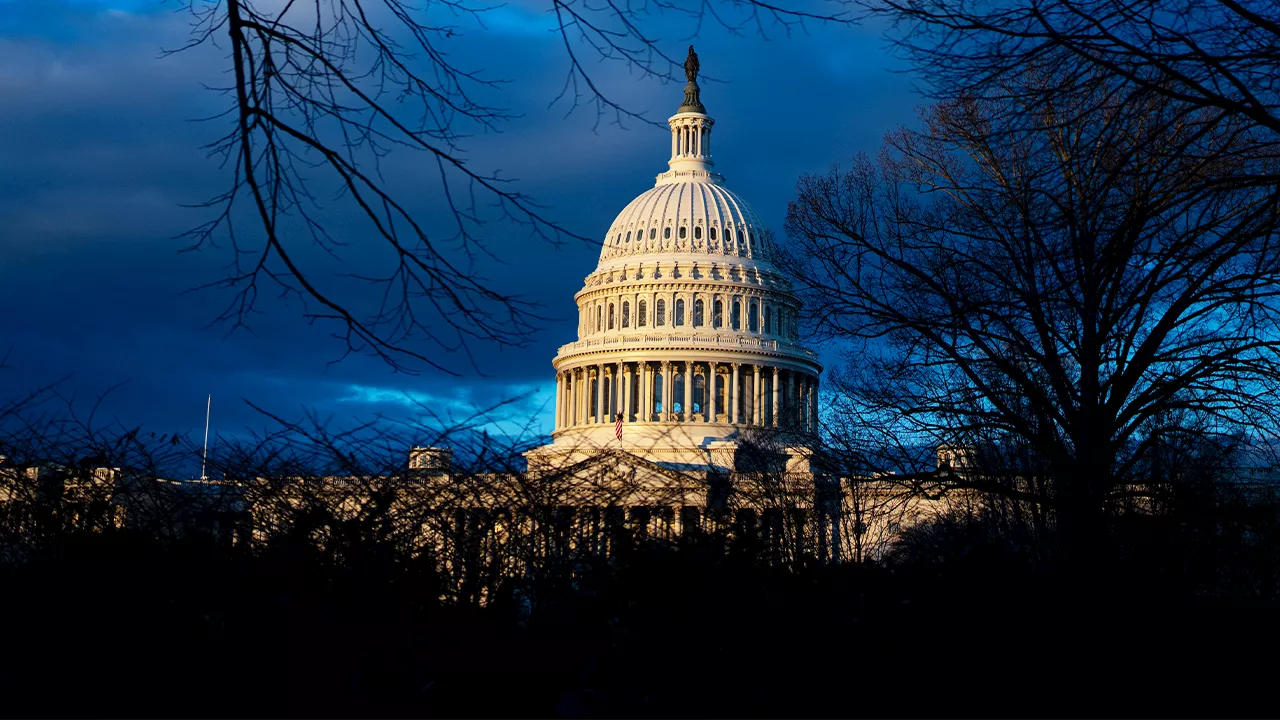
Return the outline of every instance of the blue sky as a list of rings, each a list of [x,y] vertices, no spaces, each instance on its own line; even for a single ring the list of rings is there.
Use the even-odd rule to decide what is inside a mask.
[[[229,173],[201,149],[226,129],[216,122],[195,122],[224,108],[225,100],[204,87],[223,84],[227,60],[214,46],[162,57],[187,39],[188,19],[173,2],[132,0],[0,0],[0,211],[0,329],[0,350],[11,348],[8,368],[0,372],[0,393],[10,394],[64,377],[63,392],[87,399],[117,384],[102,411],[127,423],[165,432],[196,432],[202,426],[205,394],[213,393],[215,430],[226,433],[265,424],[244,399],[289,417],[309,408],[343,423],[379,415],[412,416],[419,402],[458,409],[537,389],[516,411],[550,419],[551,359],[559,345],[574,339],[573,296],[595,264],[599,247],[574,242],[557,249],[495,226],[489,244],[504,262],[481,267],[485,275],[539,301],[548,316],[535,345],[518,351],[476,347],[481,373],[398,375],[373,358],[354,357],[332,364],[341,351],[325,329],[307,325],[296,308],[265,300],[249,331],[209,324],[229,299],[217,291],[189,291],[221,276],[228,258],[215,251],[183,254],[176,236],[207,218],[195,205],[225,188]],[[645,28],[675,57],[695,42],[707,77],[702,98],[717,122],[717,168],[779,234],[797,177],[878,149],[883,133],[913,120],[920,99],[887,48],[881,27],[808,25],[805,32],[733,35],[710,23],[698,31],[685,19],[655,16]],[[664,171],[669,143],[665,130],[638,123],[602,124],[588,107],[567,115],[565,103],[554,104],[568,63],[544,4],[522,0],[486,13],[484,25],[461,19],[453,59],[514,82],[502,89],[502,103],[521,116],[465,142],[469,164],[519,179],[518,188],[549,208],[548,215],[584,236],[602,237],[614,215]],[[663,121],[681,99],[680,85],[640,77],[619,63],[592,65],[595,80],[629,108]],[[408,188],[435,171],[420,155],[391,158],[393,177]],[[422,197],[419,209],[428,213],[438,198]]]

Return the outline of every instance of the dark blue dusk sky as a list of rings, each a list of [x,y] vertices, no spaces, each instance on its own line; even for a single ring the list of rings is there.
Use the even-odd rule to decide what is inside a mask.
[[[342,422],[408,412],[407,398],[458,409],[539,388],[526,413],[540,413],[549,430],[554,349],[575,337],[573,295],[596,262],[598,247],[572,242],[558,249],[496,226],[489,244],[506,263],[484,266],[484,274],[540,302],[551,317],[538,343],[516,352],[475,347],[484,378],[469,370],[461,377],[395,374],[378,360],[356,356],[330,365],[341,351],[324,328],[308,326],[296,310],[264,297],[252,332],[207,326],[229,299],[220,291],[185,292],[220,277],[227,257],[216,251],[182,254],[175,236],[208,218],[204,211],[187,208],[225,189],[229,175],[201,148],[226,130],[223,121],[193,122],[226,108],[226,100],[203,87],[225,85],[226,53],[212,45],[162,58],[161,51],[186,42],[189,18],[162,0],[0,0],[0,305],[0,351],[11,347],[10,368],[0,371],[0,391],[7,395],[69,375],[62,389],[85,399],[119,383],[103,410],[124,423],[163,432],[194,432],[202,426],[206,392],[214,395],[214,428],[224,433],[264,423],[242,399],[292,417],[308,407]],[[878,149],[884,132],[913,120],[920,99],[886,46],[882,28],[810,25],[789,37],[777,27],[738,38],[710,23],[691,38],[692,22],[654,17],[646,28],[675,57],[692,41],[697,47],[705,76],[703,100],[717,121],[716,167],[779,235],[797,178]],[[460,65],[486,68],[491,76],[513,79],[500,101],[522,117],[503,124],[501,133],[473,136],[465,145],[471,166],[519,179],[519,189],[548,207],[548,215],[584,236],[602,237],[615,214],[664,170],[670,142],[665,130],[630,121],[622,129],[583,107],[566,118],[566,104],[548,105],[563,85],[567,59],[543,4],[518,0],[486,14],[487,30],[463,18],[453,57]],[[594,66],[595,80],[629,108],[661,122],[679,105],[681,86],[642,78],[619,63]],[[391,174],[402,193],[435,171],[420,154],[391,159]],[[423,197],[420,210],[429,214],[437,198]],[[358,252],[361,237],[347,238]]]

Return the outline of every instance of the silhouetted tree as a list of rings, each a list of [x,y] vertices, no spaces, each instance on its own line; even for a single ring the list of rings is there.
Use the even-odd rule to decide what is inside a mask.
[[[860,158],[851,169],[802,179],[788,214],[787,228],[797,247],[796,277],[820,332],[850,343],[850,371],[836,383],[868,432],[896,438],[886,448],[956,444],[975,472],[952,473],[952,482],[1053,508],[1065,543],[1081,555],[1092,555],[1106,536],[1106,512],[1121,496],[1142,492],[1140,466],[1163,439],[1181,434],[1270,436],[1277,425],[1279,251],[1276,234],[1280,190],[1255,179],[1277,171],[1277,154],[1252,121],[1186,105],[1103,72],[1066,72],[1033,63],[1003,77],[980,95],[962,97],[925,110],[922,130],[891,133],[878,163]],[[1048,474],[1051,483],[1027,483]]]

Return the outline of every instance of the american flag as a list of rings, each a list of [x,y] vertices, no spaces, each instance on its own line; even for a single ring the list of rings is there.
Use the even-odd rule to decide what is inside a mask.
[[[621,440],[622,436],[623,416],[620,412],[617,416],[615,427],[615,435],[618,440]]]

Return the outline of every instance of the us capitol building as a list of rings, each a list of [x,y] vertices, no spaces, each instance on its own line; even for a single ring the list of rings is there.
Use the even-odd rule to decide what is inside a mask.
[[[755,542],[776,562],[838,562],[873,557],[907,526],[952,507],[948,497],[903,500],[902,483],[873,477],[843,477],[816,460],[820,362],[797,338],[799,304],[766,226],[745,201],[729,189],[713,164],[713,120],[700,100],[697,56],[690,47],[683,101],[668,122],[671,131],[669,168],[619,213],[605,236],[598,263],[575,296],[578,312],[577,339],[560,347],[552,363],[557,377],[553,441],[525,453],[528,469],[470,472],[454,463],[449,447],[413,447],[405,461],[366,468],[344,459],[336,476],[269,473],[208,481],[168,481],[117,467],[85,471],[0,464],[0,511],[24,524],[41,519],[23,509],[54,503],[59,520],[80,527],[181,527],[256,546],[300,532],[323,548],[368,522],[413,551],[434,558],[455,581],[457,593],[478,592],[482,578],[519,577],[541,562],[580,556],[610,556],[626,537],[669,541],[702,531]],[[939,453],[939,471],[965,465]]]
[[[756,212],[727,186],[713,165],[713,121],[700,99],[696,56],[690,48],[684,101],[668,121],[671,131],[669,169],[658,175],[654,186],[623,208],[606,233],[598,264],[575,297],[578,310],[577,340],[561,347],[553,362],[556,373],[555,426],[552,443],[527,454],[531,469],[578,459],[605,449],[616,449],[671,468],[744,469],[743,444],[795,443],[794,453],[816,432],[820,365],[814,352],[799,343],[796,324],[800,303],[780,267],[772,236]]]

